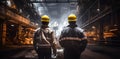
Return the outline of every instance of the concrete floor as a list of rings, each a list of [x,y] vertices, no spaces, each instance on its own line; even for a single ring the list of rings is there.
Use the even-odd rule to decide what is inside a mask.
[[[100,46],[92,45],[88,45],[84,52],[82,53],[81,58],[82,59],[120,59],[120,47],[116,47],[106,46]],[[5,58],[9,59],[7,58],[12,59],[38,59],[37,52],[36,54],[35,50],[31,49],[33,48],[29,49],[25,48],[20,50],[18,49],[9,51],[9,53],[6,51],[3,52],[2,50],[0,53],[0,59],[7,59]],[[58,54],[57,52],[58,55],[56,59],[63,59],[63,54],[62,50],[58,50]]]

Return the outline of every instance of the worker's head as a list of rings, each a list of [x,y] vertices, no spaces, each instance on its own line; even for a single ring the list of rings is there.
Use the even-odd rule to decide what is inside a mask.
[[[49,16],[45,15],[41,16],[41,21],[43,25],[48,25],[50,20]]]
[[[68,21],[71,25],[71,23],[76,23],[76,18],[77,18],[75,14],[70,14],[68,17]]]

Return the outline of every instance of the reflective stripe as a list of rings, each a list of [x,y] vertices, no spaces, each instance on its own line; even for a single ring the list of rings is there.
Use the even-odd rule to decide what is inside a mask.
[[[76,37],[62,37],[64,38],[60,39],[60,41],[65,40],[78,40],[79,41],[84,40],[84,39]]]
[[[38,46],[52,46],[49,44],[38,44]]]

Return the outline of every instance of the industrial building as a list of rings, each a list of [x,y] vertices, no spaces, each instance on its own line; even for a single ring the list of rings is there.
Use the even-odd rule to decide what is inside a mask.
[[[77,15],[77,25],[82,29],[86,36],[88,41],[88,45],[85,52],[81,55],[84,56],[80,59],[119,59],[120,57],[119,48],[120,50],[120,1],[118,0],[0,0],[0,59],[10,58],[13,59],[20,58],[37,59],[37,55],[34,50],[33,47],[33,37],[35,30],[41,26],[41,16],[47,14],[45,15],[49,15],[51,20],[49,26],[55,30],[56,36],[58,40],[60,38],[58,38],[63,28],[68,25],[67,18],[69,14],[73,13]],[[60,59],[60,57],[59,57],[55,59]],[[60,51],[59,48],[58,51]]]

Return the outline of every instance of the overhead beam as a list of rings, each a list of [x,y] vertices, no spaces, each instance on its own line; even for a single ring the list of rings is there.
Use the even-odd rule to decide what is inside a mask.
[[[47,0],[41,1],[33,1],[27,0],[28,3],[70,3],[75,2],[79,2],[81,0],[69,1],[71,0],[63,1],[57,1],[59,0],[51,1],[45,1]]]

